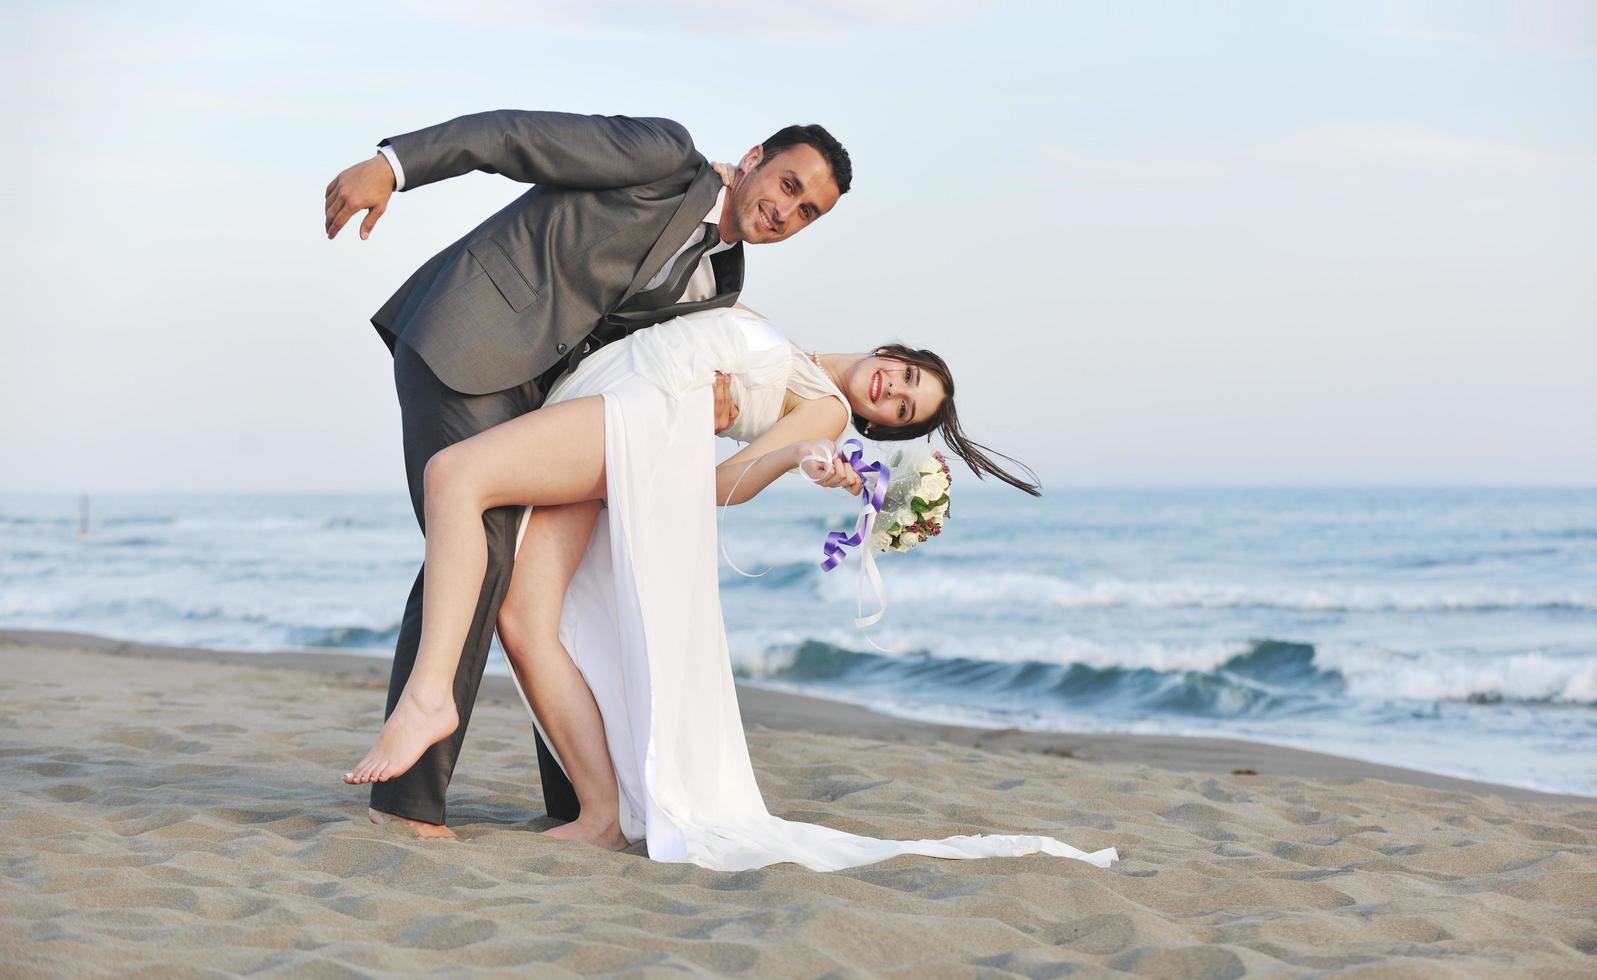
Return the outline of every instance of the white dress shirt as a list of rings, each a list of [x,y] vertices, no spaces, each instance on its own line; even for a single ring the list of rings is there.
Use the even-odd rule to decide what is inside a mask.
[[[402,191],[405,185],[404,172],[395,152],[390,145],[383,145],[378,147],[378,151],[388,162],[393,172],[395,179],[395,192]]]
[[[704,253],[677,302],[697,302],[709,299],[715,295],[715,277],[710,258],[713,254],[730,249],[733,244],[721,241]],[[676,250],[644,287],[643,292],[663,284],[679,256],[702,241],[706,230],[706,224],[718,225],[721,218],[726,196],[726,188],[722,186],[711,208],[681,247]]]

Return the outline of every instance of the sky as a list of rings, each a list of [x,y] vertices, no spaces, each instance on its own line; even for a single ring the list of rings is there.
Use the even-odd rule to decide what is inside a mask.
[[[310,4],[8,2],[0,13],[7,147],[0,186],[0,492],[402,491],[404,483],[390,357],[367,319],[416,266],[524,190],[503,177],[477,173],[397,195],[369,240],[322,234],[322,189],[342,169],[371,155],[378,140],[481,109],[518,108],[665,116],[682,122],[711,159],[731,160],[787,122],[822,122],[850,148],[856,184],[830,215],[788,242],[749,249],[745,300],[808,349],[851,352],[894,340],[939,350],[955,370],[960,417],[972,438],[1027,461],[1051,485],[1597,484],[1597,3],[1059,3],[826,0],[818,2],[559,0]]]

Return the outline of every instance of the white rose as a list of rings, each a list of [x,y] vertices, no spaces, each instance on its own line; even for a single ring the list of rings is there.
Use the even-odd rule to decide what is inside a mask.
[[[914,495],[929,503],[940,498],[947,487],[933,475],[921,478]]]
[[[902,527],[907,527],[916,522],[918,516],[910,507],[905,507],[896,514],[893,519]]]
[[[880,530],[872,535],[871,542],[871,547],[875,550],[880,551],[884,551],[888,549],[892,542],[892,535],[885,530]]]

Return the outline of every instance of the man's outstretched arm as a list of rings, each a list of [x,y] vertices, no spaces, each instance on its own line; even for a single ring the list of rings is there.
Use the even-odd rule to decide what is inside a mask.
[[[326,229],[330,238],[357,212],[369,211],[362,225],[362,238],[366,237],[395,189],[408,190],[475,170],[504,175],[519,181],[591,189],[647,184],[676,172],[697,157],[690,135],[680,124],[667,119],[587,115],[535,111],[499,110],[464,116],[414,132],[385,139],[380,143],[385,153],[344,170],[326,189]]]
[[[668,119],[589,115],[536,111],[500,110],[464,116],[411,133],[382,140],[402,162],[407,190],[475,170],[504,175],[518,181],[588,189],[630,186],[652,182],[679,170],[695,153],[691,138],[683,126]]]

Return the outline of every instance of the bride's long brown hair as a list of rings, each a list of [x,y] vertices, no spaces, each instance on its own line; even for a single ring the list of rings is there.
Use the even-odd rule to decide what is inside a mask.
[[[891,441],[914,439],[937,431],[950,450],[963,460],[979,479],[988,474],[1033,496],[1040,496],[1040,483],[1036,473],[1019,461],[966,438],[961,428],[954,403],[954,383],[946,362],[936,354],[928,350],[910,348],[900,344],[888,344],[876,348],[873,353],[912,364],[939,378],[947,394],[937,411],[923,419],[904,426],[888,426],[872,423],[856,413],[852,420],[855,429],[872,440]],[[993,456],[1012,462],[1029,477],[1029,481],[1011,474],[993,461]]]

